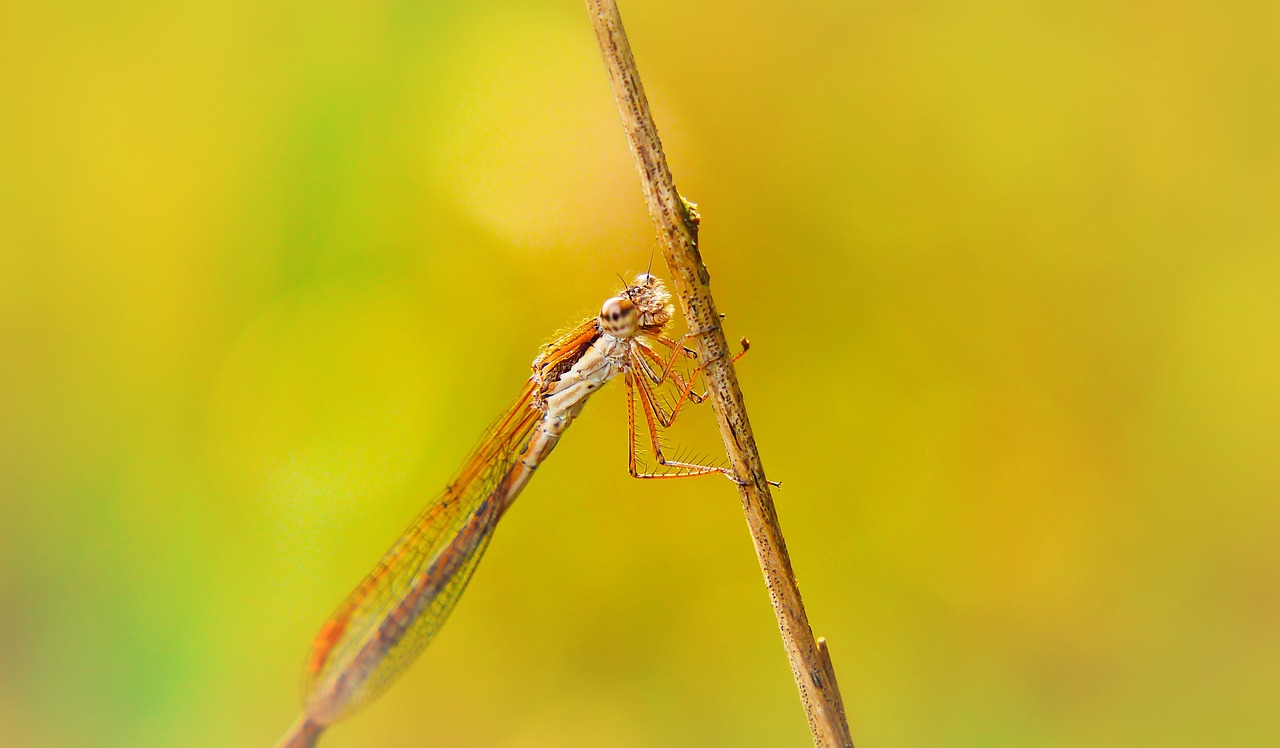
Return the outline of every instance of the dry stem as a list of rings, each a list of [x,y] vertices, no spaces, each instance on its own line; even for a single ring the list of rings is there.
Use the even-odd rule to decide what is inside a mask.
[[[838,686],[824,640],[814,638],[804,608],[744,404],[730,352],[709,287],[709,275],[698,250],[696,213],[678,194],[655,128],[615,0],[586,0],[632,152],[641,176],[643,192],[687,322],[701,344],[701,361],[710,361],[705,370],[711,401],[733,471],[744,483],[740,488],[742,504],[794,676],[816,746],[822,748],[853,747]]]

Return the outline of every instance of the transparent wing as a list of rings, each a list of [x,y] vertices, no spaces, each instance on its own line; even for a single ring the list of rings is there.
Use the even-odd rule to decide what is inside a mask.
[[[497,494],[542,414],[532,406],[535,387],[531,381],[514,403],[492,424],[444,492],[427,505],[399,539],[328,620],[315,639],[306,665],[304,689],[309,713],[327,723],[347,715],[378,695],[415,659],[446,620],[466,586],[491,537],[494,526],[506,504]]]

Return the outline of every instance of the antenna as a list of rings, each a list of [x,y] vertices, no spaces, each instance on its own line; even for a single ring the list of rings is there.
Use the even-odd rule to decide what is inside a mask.
[[[629,300],[634,301],[631,296],[630,291],[630,287],[623,276],[619,273],[616,274],[622,282],[623,286],[623,292]]]

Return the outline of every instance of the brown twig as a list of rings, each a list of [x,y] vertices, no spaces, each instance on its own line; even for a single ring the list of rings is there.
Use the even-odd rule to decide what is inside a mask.
[[[825,640],[815,640],[804,608],[746,411],[725,335],[709,287],[709,276],[697,246],[698,216],[692,205],[678,194],[656,130],[615,0],[586,0],[630,146],[638,168],[647,204],[688,325],[699,340],[710,396],[733,472],[739,477],[742,504],[794,676],[816,746],[823,748],[853,748],[845,713]]]

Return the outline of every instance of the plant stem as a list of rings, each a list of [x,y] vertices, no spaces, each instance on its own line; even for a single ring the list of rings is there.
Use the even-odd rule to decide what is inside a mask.
[[[695,209],[678,194],[654,124],[615,0],[586,0],[632,153],[640,174],[643,192],[687,323],[699,342],[701,361],[708,362],[705,371],[711,401],[732,469],[740,481],[741,502],[816,747],[825,748],[852,748],[852,742],[834,672],[824,639],[815,640],[805,611],[747,414],[727,341],[709,287],[709,275],[697,246],[698,217]]]

